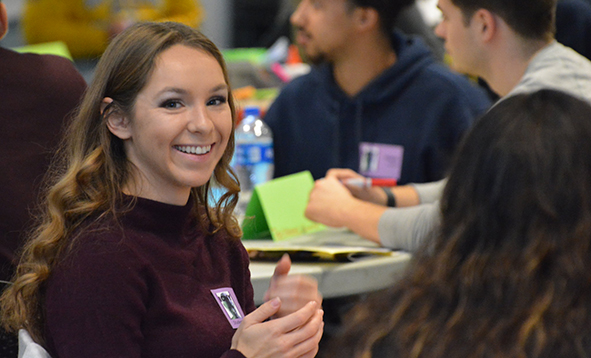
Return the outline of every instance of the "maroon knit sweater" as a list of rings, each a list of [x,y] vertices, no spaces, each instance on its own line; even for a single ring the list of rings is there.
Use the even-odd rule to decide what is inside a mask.
[[[86,83],[71,61],[66,58],[50,55],[22,54],[0,47],[0,186],[1,190],[0,199],[0,280],[10,280],[15,266],[15,252],[22,244],[24,234],[31,222],[30,212],[37,202],[40,182],[47,168],[54,149],[59,141],[64,123],[64,117],[76,107],[86,87]]]
[[[80,231],[73,251],[52,273],[46,287],[45,299],[46,319],[45,333],[47,349],[54,358],[159,357],[244,357],[238,352],[229,350],[234,331],[210,290],[226,287],[232,288],[245,315],[254,310],[253,292],[248,268],[249,258],[240,241],[229,237],[224,230],[213,236],[201,234],[191,217],[191,204],[175,206],[140,198],[133,210],[120,217],[120,226],[111,219],[104,219]]]

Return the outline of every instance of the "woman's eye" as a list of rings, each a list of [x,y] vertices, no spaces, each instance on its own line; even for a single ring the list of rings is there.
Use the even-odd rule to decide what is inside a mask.
[[[226,103],[227,102],[227,98],[223,96],[217,96],[213,98],[212,98],[208,101],[207,105],[221,105]]]
[[[169,109],[173,109],[180,108],[181,106],[181,102],[177,100],[165,100],[161,105],[161,107]]]

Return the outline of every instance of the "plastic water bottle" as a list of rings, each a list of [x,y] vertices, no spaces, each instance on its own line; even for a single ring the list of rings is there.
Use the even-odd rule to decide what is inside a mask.
[[[274,167],[273,152],[273,139],[271,130],[263,121],[260,117],[260,111],[258,107],[247,106],[244,110],[244,117],[235,130],[235,137],[236,147],[234,161],[234,167],[241,185],[241,192],[237,208],[237,215],[244,214],[247,205],[249,201],[255,186],[271,180],[273,176]]]

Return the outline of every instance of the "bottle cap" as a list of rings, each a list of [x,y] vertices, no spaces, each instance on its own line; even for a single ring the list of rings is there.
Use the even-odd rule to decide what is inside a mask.
[[[258,107],[254,106],[247,106],[244,108],[243,117],[253,116],[256,117],[260,117],[260,110]]]

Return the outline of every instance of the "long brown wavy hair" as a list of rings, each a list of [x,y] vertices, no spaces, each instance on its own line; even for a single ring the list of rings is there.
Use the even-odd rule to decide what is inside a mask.
[[[2,324],[9,330],[27,329],[36,341],[43,342],[42,326],[44,321],[43,298],[43,287],[53,268],[72,246],[72,233],[86,218],[115,215],[116,205],[122,201],[122,186],[132,180],[132,164],[127,159],[122,140],[113,135],[107,128],[107,117],[116,112],[128,115],[132,113],[137,95],[146,84],[155,66],[155,60],[159,54],[174,45],[180,44],[201,50],[213,56],[222,68],[226,84],[230,85],[224,60],[218,48],[206,37],[198,31],[182,24],[168,22],[162,23],[148,22],[134,25],[117,36],[106,50],[97,65],[93,80],[83,98],[75,117],[69,126],[66,136],[47,177],[47,187],[39,223],[25,246],[12,285],[6,289],[1,298]],[[212,177],[205,185],[192,189],[190,199],[194,201],[194,214],[203,230],[212,233],[219,230],[226,230],[233,238],[239,238],[241,234],[240,228],[232,213],[237,201],[239,186],[237,179],[229,166],[234,150],[234,135],[232,131],[225,151],[214,170]],[[213,198],[212,186],[222,187],[225,191],[216,203],[209,205]],[[231,92],[228,99],[234,125],[236,121],[235,105]],[[101,101],[106,97],[113,98],[113,103],[101,113]]]
[[[477,123],[463,143],[452,168],[441,205],[442,227],[432,243],[419,253],[401,281],[391,289],[376,295],[354,309],[342,335],[333,341],[331,357],[591,357],[591,105],[563,93],[544,90],[531,94],[514,96],[499,103]]]

